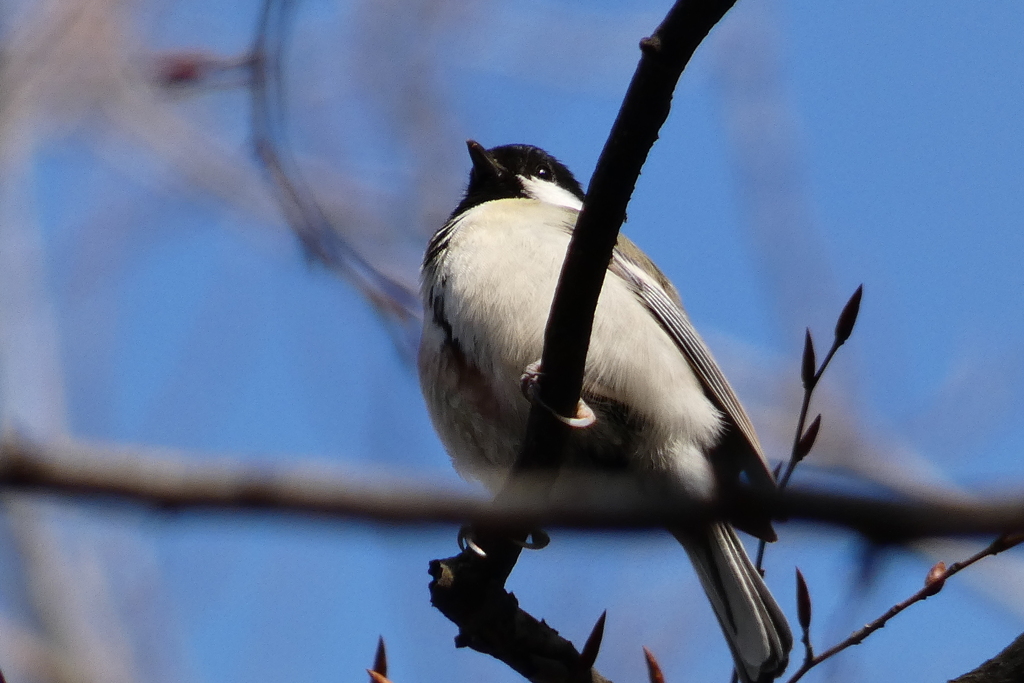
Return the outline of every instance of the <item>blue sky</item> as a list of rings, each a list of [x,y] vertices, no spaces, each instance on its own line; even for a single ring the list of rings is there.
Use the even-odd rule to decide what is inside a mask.
[[[787,438],[804,324],[826,345],[836,313],[859,283],[866,289],[858,328],[824,385],[822,462],[884,473],[886,467],[979,491],[1019,487],[1024,480],[1024,355],[1024,120],[1023,6],[1018,3],[899,2],[821,3],[792,0],[741,0],[686,69],[668,121],[637,186],[625,229],[668,273],[772,446]],[[413,373],[368,305],[343,281],[305,260],[279,218],[247,151],[245,93],[224,88],[204,94],[147,94],[222,159],[208,168],[155,148],[104,115],[52,101],[37,131],[20,194],[41,238],[40,266],[59,349],[68,429],[76,437],[288,461],[309,457],[360,467],[410,470],[439,481],[456,480],[426,418]],[[373,208],[389,232],[355,237],[379,263],[410,278],[424,237],[455,203],[469,165],[462,141],[539,144],[588,179],[636,61],[638,39],[651,31],[668,5],[654,2],[484,2],[414,14],[398,3],[332,3],[300,2],[289,60],[289,133],[298,157],[324,202],[345,217]],[[158,596],[156,626],[128,637],[141,679],[234,682],[257,677],[314,683],[363,676],[379,633],[389,641],[394,682],[518,678],[485,656],[452,648],[455,629],[428,605],[426,562],[455,552],[453,528],[410,528],[227,514],[159,514],[99,506],[68,512],[57,505],[58,524],[98,558],[113,587],[147,585]],[[653,648],[671,681],[726,680],[729,655],[682,552],[666,535],[560,534],[549,549],[525,556],[510,584],[526,608],[580,643],[602,610],[609,609],[608,633],[598,667],[615,681],[642,677],[641,644]],[[1016,557],[995,573],[964,576],[807,680],[946,680],[978,665],[1024,630],[1024,607],[1011,586],[1024,571]],[[829,530],[784,526],[769,555],[768,582],[792,615],[794,564],[806,573],[815,602],[815,642],[822,648],[915,590],[937,557],[895,551],[879,556],[871,582],[857,589],[863,549],[856,538]],[[231,56],[245,48],[256,16],[252,5],[185,2],[136,10],[124,28],[147,49],[200,48]],[[432,115],[429,140],[405,137],[411,115]],[[415,79],[426,81],[435,109],[416,110]],[[123,595],[111,610],[131,626],[139,617]],[[773,251],[782,224],[799,248]],[[251,167],[237,184],[223,169],[236,162]],[[870,451],[877,460],[842,461]],[[383,32],[389,50],[372,51]]]

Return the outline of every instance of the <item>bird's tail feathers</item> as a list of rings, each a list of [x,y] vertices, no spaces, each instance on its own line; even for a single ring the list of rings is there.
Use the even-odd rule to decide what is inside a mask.
[[[734,658],[737,672],[744,683],[768,683],[782,674],[786,668],[793,640],[787,620],[751,561],[735,531],[727,524],[718,522],[701,534],[678,532],[674,534],[686,549],[722,628]]]

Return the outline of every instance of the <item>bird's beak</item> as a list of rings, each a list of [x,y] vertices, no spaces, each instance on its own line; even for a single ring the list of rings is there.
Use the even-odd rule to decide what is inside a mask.
[[[481,144],[473,140],[467,140],[467,146],[473,164],[474,170],[481,178],[500,180],[508,174],[507,170],[496,161]]]

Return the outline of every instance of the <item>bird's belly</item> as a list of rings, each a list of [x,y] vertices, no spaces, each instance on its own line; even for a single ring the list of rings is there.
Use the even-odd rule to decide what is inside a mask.
[[[526,399],[501,389],[501,382],[469,361],[457,342],[449,338],[444,330],[430,321],[424,327],[418,358],[418,370],[425,400],[431,420],[457,471],[464,477],[480,481],[493,491],[501,487],[507,472],[517,458],[528,417],[529,405]]]
[[[514,381],[507,376],[499,377],[472,364],[457,343],[447,338],[444,330],[432,322],[425,326],[418,359],[418,368],[426,402],[431,419],[457,470],[462,476],[480,481],[493,490],[499,489],[520,452],[527,425],[530,405],[519,389],[518,375]],[[563,455],[563,466],[574,468],[623,471],[636,468],[635,457],[645,443],[646,426],[624,406],[606,397],[586,392],[584,398],[597,416],[595,425],[572,432]]]

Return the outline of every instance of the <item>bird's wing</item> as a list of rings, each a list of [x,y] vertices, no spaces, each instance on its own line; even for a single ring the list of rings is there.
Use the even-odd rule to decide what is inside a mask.
[[[620,238],[609,267],[610,271],[629,284],[637,296],[676,343],[712,401],[725,415],[749,447],[754,461],[744,468],[753,483],[774,485],[774,479],[753,426],[734,391],[719,368],[710,351],[691,323],[674,289],[665,277],[643,253],[625,237]]]

